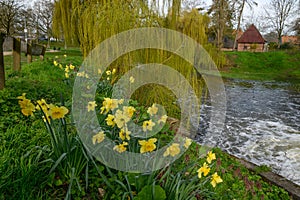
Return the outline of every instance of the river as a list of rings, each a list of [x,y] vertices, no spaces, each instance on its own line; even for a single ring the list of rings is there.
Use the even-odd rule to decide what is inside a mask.
[[[231,154],[259,165],[266,165],[272,168],[272,171],[283,176],[297,184],[300,185],[300,93],[289,89],[289,84],[285,83],[232,80],[225,80],[225,87],[227,102],[227,107],[225,125],[220,137],[222,139],[215,143],[215,138],[209,138],[205,133],[209,125],[209,115],[211,108],[209,97],[203,99],[206,103],[202,104],[201,111],[201,119],[199,132],[197,137],[199,142],[204,141],[210,141],[210,143],[217,146]]]

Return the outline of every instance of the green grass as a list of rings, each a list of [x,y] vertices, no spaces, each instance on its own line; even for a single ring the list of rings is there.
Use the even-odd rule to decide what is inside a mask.
[[[30,64],[22,63],[22,72],[13,72],[7,64],[9,57],[5,57],[6,74],[7,80],[5,89],[0,92],[0,146],[0,199],[63,199],[67,192],[69,182],[63,179],[57,170],[50,174],[49,173],[54,164],[46,160],[51,157],[50,152],[51,143],[50,136],[45,127],[43,122],[38,116],[26,117],[22,115],[16,97],[25,92],[27,98],[35,100],[43,98],[48,102],[59,105],[63,98],[67,107],[71,109],[72,81],[66,81],[64,77],[64,71],[53,65],[53,58],[64,64],[72,63],[77,66],[83,61],[79,49],[70,49],[52,53],[46,53],[45,61],[36,61]],[[71,193],[73,199],[99,199],[99,187],[107,192],[103,199],[127,199],[129,192],[135,191],[141,197],[147,188],[143,190],[144,186],[155,181],[157,186],[160,181],[164,190],[169,191],[175,191],[179,187],[189,191],[189,182],[187,177],[198,176],[195,170],[186,169],[190,176],[182,172],[191,162],[195,162],[198,169],[205,160],[200,158],[199,146],[194,143],[190,149],[180,159],[176,161],[170,173],[166,178],[169,182],[175,183],[176,187],[171,184],[166,184],[164,180],[154,179],[158,173],[153,175],[135,175],[110,169],[99,163],[89,163],[89,169],[81,174],[79,182],[83,187],[81,192],[77,189],[75,181]],[[254,172],[250,172],[237,161],[218,149],[214,149],[217,159],[211,171],[217,171],[224,181],[213,189],[209,182],[202,188],[204,192],[198,196],[206,199],[260,199],[263,195],[264,199],[289,199],[287,192],[280,188],[267,183]],[[75,136],[74,126],[69,123],[70,128]],[[88,182],[86,186],[86,173],[89,173]],[[141,184],[137,187],[137,181]],[[163,136],[168,137],[170,133]]]
[[[255,80],[270,81],[270,80],[291,82],[294,83],[300,83],[300,50],[291,50],[289,51],[276,51],[259,53],[257,52],[224,52],[229,62],[229,70],[223,70],[221,73],[223,77],[228,78],[248,79]]]

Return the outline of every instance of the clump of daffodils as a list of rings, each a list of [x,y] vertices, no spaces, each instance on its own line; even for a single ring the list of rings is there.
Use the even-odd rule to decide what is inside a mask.
[[[65,78],[68,79],[72,76],[74,76],[74,75],[78,70],[78,68],[72,64],[71,63],[69,64],[64,65],[64,64],[58,62],[58,58],[60,57],[56,56],[54,62],[53,60],[53,64],[55,67],[59,67],[59,68],[64,71]],[[66,58],[67,56],[66,54],[62,57]]]
[[[122,153],[129,150],[130,145],[133,145],[133,143],[139,147],[135,152],[144,153],[148,153],[156,150],[157,146],[158,139],[154,137],[152,138],[142,139],[131,141],[132,126],[129,125],[134,122],[141,127],[140,131],[147,134],[149,132],[154,131],[156,127],[162,126],[166,123],[167,115],[163,115],[159,113],[159,109],[155,103],[150,107],[145,110],[147,110],[146,115],[148,115],[148,119],[143,118],[143,120],[139,121],[140,110],[132,106],[128,105],[124,105],[124,100],[120,99],[104,98],[101,106],[99,106],[99,114],[104,116],[105,120],[104,123],[111,129],[110,138],[113,134],[115,145],[113,149],[114,150],[119,153]],[[92,137],[92,141],[94,145],[101,143],[107,135],[103,132],[97,134]],[[98,104],[94,101],[88,101],[86,107],[88,112],[97,111]],[[174,152],[171,149],[171,156],[178,154],[181,150]],[[116,71],[106,71],[105,73],[108,75],[114,74]],[[131,83],[134,80],[131,78]]]
[[[30,100],[26,98],[26,93],[23,93],[22,96],[18,96],[17,98],[21,109],[22,114],[26,116],[33,116],[35,111],[42,111],[44,120],[46,123],[46,121],[50,123],[50,120],[54,120],[64,118],[65,116],[69,111],[66,107],[62,106],[58,106],[51,104],[47,104],[47,103],[44,99],[38,100],[34,103]]]
[[[198,174],[198,178],[201,178],[203,174],[204,178],[205,177],[211,172],[211,169],[209,165],[207,164],[211,164],[213,160],[217,159],[216,158],[215,153],[214,153],[211,151],[209,151],[206,158],[206,162],[204,162],[202,166],[197,170]],[[222,178],[216,172],[214,173],[213,173],[210,180],[210,184],[214,187],[216,187],[217,184],[223,182]]]

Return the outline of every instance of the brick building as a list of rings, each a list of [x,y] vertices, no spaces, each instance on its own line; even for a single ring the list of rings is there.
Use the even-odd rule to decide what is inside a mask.
[[[240,51],[248,51],[259,52],[263,52],[267,50],[267,46],[266,41],[262,36],[256,27],[253,24],[249,26],[249,27],[241,36],[237,41],[238,45],[237,50]]]

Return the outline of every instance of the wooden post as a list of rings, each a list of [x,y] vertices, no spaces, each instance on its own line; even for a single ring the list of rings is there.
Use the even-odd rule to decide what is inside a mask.
[[[20,39],[13,38],[13,70],[16,71],[20,71],[21,69],[21,43]]]
[[[40,60],[43,61],[44,60],[44,56],[46,51],[46,47],[44,46],[43,45],[42,50],[40,57]]]
[[[27,44],[27,62],[30,63],[32,62],[32,47],[28,42]]]
[[[4,89],[5,85],[5,76],[4,61],[3,50],[3,46],[5,34],[1,32],[0,33],[0,90]]]

